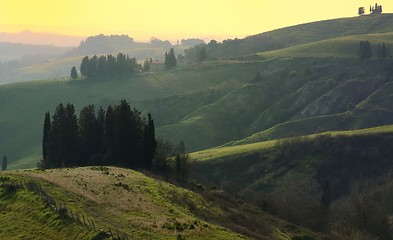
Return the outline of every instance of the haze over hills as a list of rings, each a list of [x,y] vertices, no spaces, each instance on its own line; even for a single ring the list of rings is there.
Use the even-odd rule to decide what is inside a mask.
[[[100,33],[100,35],[88,37],[86,40],[82,40],[77,47],[60,47],[48,45],[38,45],[14,43],[0,43],[0,84],[25,81],[55,78],[64,78],[69,76],[70,70],[73,66],[79,68],[82,58],[87,55],[107,55],[111,54],[115,56],[120,52],[129,55],[131,58],[135,57],[138,61],[142,61],[148,58],[157,61],[163,61],[165,53],[172,47],[180,54],[188,48],[205,42],[200,39],[182,39],[178,44],[174,45],[168,41],[152,38],[150,42],[137,42],[127,35],[114,35],[106,36]]]
[[[86,38],[82,36],[70,36],[51,33],[35,32],[26,30],[21,32],[13,33],[0,32],[0,42],[20,43],[24,44],[45,45],[50,45],[62,47],[74,47],[80,44],[80,42]]]

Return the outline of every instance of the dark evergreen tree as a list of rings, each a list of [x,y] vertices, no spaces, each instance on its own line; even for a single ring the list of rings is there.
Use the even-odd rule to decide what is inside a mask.
[[[132,115],[130,106],[125,100],[121,100],[120,106],[115,106],[115,110],[114,139],[114,158],[116,164],[120,164],[124,166],[130,166],[133,151],[131,147],[136,148],[133,146],[132,131],[131,115]]]
[[[43,163],[43,167],[47,167],[48,165],[47,159],[48,161],[49,136],[51,128],[51,121],[49,112],[47,112],[46,111],[44,120],[43,137],[42,145]]]
[[[207,52],[206,47],[203,43],[203,45],[196,46],[196,50],[197,60],[199,62],[205,61],[207,58]]]
[[[8,160],[6,156],[3,156],[2,167],[2,169],[4,172],[7,168],[8,164]]]
[[[107,57],[105,56],[100,56],[97,60],[97,76],[102,77],[108,75],[108,66]]]
[[[185,144],[183,140],[181,140],[178,145],[177,149],[177,153],[180,154],[185,154],[186,150],[185,149]]]
[[[108,74],[115,74],[116,70],[116,58],[111,55],[108,55],[107,58],[107,62]]]
[[[106,111],[102,108],[99,109],[96,116],[94,105],[89,105],[83,108],[80,113],[79,120],[76,116],[73,104],[68,104],[64,107],[63,103],[58,105],[55,112],[52,117],[52,122],[50,122],[49,112],[45,114],[43,145],[43,161],[38,164],[40,167],[51,168],[77,166],[81,166],[90,164],[95,165],[107,164],[112,165],[118,165],[130,167],[144,167],[151,168],[157,145],[155,138],[154,122],[149,113],[148,118],[148,122],[142,118],[139,111],[130,107],[126,100],[122,100],[121,103],[113,108],[109,106]]]
[[[382,59],[386,59],[387,57],[387,50],[385,44],[386,43],[382,43],[381,50],[381,57]]]
[[[168,55],[169,55],[170,61],[170,66],[172,69],[177,67],[177,61],[174,50],[175,49],[171,48]]]
[[[88,105],[81,110],[78,121],[79,125],[79,138],[80,148],[79,161],[79,165],[87,165],[89,159],[95,152],[95,142],[97,137],[95,131],[94,126],[96,119],[94,105]]]
[[[165,61],[165,68],[168,69],[170,68],[168,54],[169,53],[165,52],[164,63]]]
[[[77,79],[78,78],[78,74],[75,66],[73,66],[71,70],[71,75],[70,73],[71,79]]]
[[[109,106],[106,111],[105,116],[104,137],[104,143],[106,151],[105,153],[104,162],[109,165],[115,164],[113,156],[114,146],[115,137],[114,132],[114,120],[115,122],[114,109],[110,106]]]
[[[105,153],[106,150],[104,136],[105,138],[105,117],[106,113],[104,109],[101,107],[100,107],[97,113],[97,115],[95,125],[95,130],[97,138],[96,141],[95,149],[95,153],[101,153],[101,154]]]
[[[95,78],[97,75],[97,67],[98,59],[96,55],[95,55],[89,60],[88,65],[88,71],[87,76],[90,78]]]
[[[127,67],[126,55],[122,54],[123,53],[118,53],[117,58],[117,68],[116,73],[124,73],[126,71]]]
[[[153,164],[153,160],[155,155],[157,144],[157,142],[155,138],[155,130],[154,121],[149,113],[148,115],[148,119],[147,124],[145,128],[144,135],[144,152],[145,166],[147,169],[151,169]]]
[[[82,60],[80,67],[80,71],[81,75],[86,76],[88,76],[89,68],[89,57],[87,56],[85,56]]]
[[[79,132],[78,120],[75,111],[74,104],[67,103],[65,110],[65,126],[63,126],[64,136],[64,153],[62,157],[63,166],[67,167],[79,165],[77,161],[79,149],[78,148],[79,140],[79,136],[78,132]]]
[[[321,198],[321,202],[323,206],[328,207],[330,206],[331,200],[331,186],[329,181],[325,184],[323,193]]]
[[[165,65],[166,69],[172,69],[176,68],[177,64],[177,62],[174,50],[175,49],[171,48],[168,54],[166,51],[165,56]]]
[[[46,168],[56,168],[63,167],[63,161],[62,157],[64,154],[64,133],[65,117],[65,109],[62,103],[57,106],[55,111],[52,117],[51,130],[50,130],[48,139],[47,162]]]

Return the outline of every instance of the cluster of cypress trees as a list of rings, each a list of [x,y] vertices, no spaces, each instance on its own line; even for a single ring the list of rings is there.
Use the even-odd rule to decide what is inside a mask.
[[[67,105],[59,104],[51,118],[48,111],[45,115],[43,134],[43,159],[39,166],[43,168],[55,168],[94,165],[116,165],[133,168],[144,168],[151,169],[157,145],[155,137],[155,132],[154,121],[149,113],[147,120],[141,117],[141,113],[137,109],[132,109],[126,100],[121,100],[120,105],[110,106],[105,110],[100,107],[96,113],[94,105],[85,106],[81,111],[78,119],[73,105],[69,103]]]
[[[174,50],[172,47],[169,52],[170,53],[166,52],[165,53],[165,65],[166,69],[172,69],[176,68],[177,64],[177,60],[175,55]]]
[[[131,74],[141,70],[141,66],[135,58],[130,58],[129,56],[122,53],[118,53],[117,57],[110,55],[105,56],[105,55],[98,57],[95,55],[92,57],[85,56],[82,60],[80,67],[80,74],[89,78],[102,77],[108,76],[116,74],[130,73]]]
[[[359,57],[362,61],[363,60],[369,59],[373,57],[372,49],[371,45],[369,41],[360,41],[359,48]],[[374,48],[376,50],[375,57],[379,59],[386,59],[390,57],[389,48],[384,44],[386,43],[381,43],[383,44],[378,44],[376,49]]]

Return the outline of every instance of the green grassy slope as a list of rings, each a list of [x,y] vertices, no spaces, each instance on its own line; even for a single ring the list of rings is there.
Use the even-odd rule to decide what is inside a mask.
[[[271,32],[280,36],[286,31],[305,35],[298,39],[320,40],[335,34],[334,38],[266,53],[266,58],[257,60],[209,61],[158,73],[143,73],[133,76],[116,76],[112,80],[88,81],[50,80],[31,83],[12,84],[0,86],[0,154],[6,155],[10,161],[9,167],[15,169],[35,166],[41,155],[41,136],[43,116],[46,111],[53,112],[58,103],[74,103],[77,111],[87,104],[102,106],[113,104],[124,98],[144,113],[150,112],[155,120],[157,135],[165,137],[174,142],[185,141],[187,151],[193,151],[220,145],[233,141],[240,140],[257,133],[244,142],[252,142],[321,131],[353,129],[392,123],[389,105],[391,88],[387,84],[393,80],[390,62],[376,59],[360,62],[356,57],[359,40],[370,40],[373,46],[384,41],[388,46],[392,40],[392,34],[382,32],[388,31],[390,25],[386,24],[392,15],[385,15],[325,21],[292,27]],[[62,66],[57,61],[39,66],[31,67],[31,71]],[[367,102],[377,96],[379,100],[373,103],[374,107],[361,107],[360,103]],[[261,72],[262,80],[258,82],[252,81],[257,72]],[[368,30],[357,30],[361,24],[366,24]],[[346,108],[353,105],[357,108],[352,112]],[[341,22],[344,26],[334,28],[333,25]],[[346,35],[367,33],[364,35],[341,37]],[[304,57],[313,55],[314,51],[319,57]],[[331,54],[337,54],[337,58],[330,58]],[[321,39],[311,39],[315,35]],[[68,59],[71,63],[74,59]]]
[[[265,58],[276,57],[330,57],[353,58],[357,58],[358,56],[359,42],[366,40],[370,41],[372,45],[372,51],[375,55],[378,51],[378,45],[384,43],[388,48],[392,48],[393,44],[393,33],[384,33],[382,34],[378,34],[356,35],[343,37],[333,38],[325,40],[317,41],[309,43],[297,45],[290,47],[277,50],[259,53],[259,55]]]
[[[258,138],[252,142],[289,136],[296,134],[310,134],[318,131],[341,130],[368,127],[391,123],[389,103],[391,77],[389,70],[390,62],[377,60],[360,62],[356,59],[337,59],[333,61],[328,58],[302,58],[286,59],[276,58],[262,61],[231,61],[209,62],[175,70],[158,73],[144,73],[131,77],[121,76],[111,80],[102,80],[94,82],[88,80],[68,81],[45,81],[5,85],[0,87],[0,131],[3,136],[0,140],[0,153],[7,156],[10,161],[9,167],[13,169],[18,168],[34,167],[41,154],[41,140],[43,116],[46,111],[53,112],[58,103],[74,103],[77,111],[87,104],[105,106],[116,103],[123,97],[146,115],[149,111],[155,120],[158,136],[163,136],[174,142],[184,140],[188,151],[199,150],[241,139],[261,131],[265,131],[262,138]],[[374,104],[375,108],[357,108],[353,111],[347,111],[347,104],[358,105],[363,101]],[[260,82],[252,82],[256,72],[260,72],[263,78]],[[378,111],[380,117],[376,118],[374,111]]]
[[[391,24],[393,18],[393,14],[383,14],[379,15],[375,15],[327,20],[293,26],[275,30],[246,38],[241,43],[242,49],[244,49],[243,55],[280,49],[298,45],[346,36],[393,32],[393,28]]]
[[[53,211],[46,206],[44,201],[36,194],[24,188],[18,188],[15,190],[8,190],[2,186],[0,188],[0,205],[1,217],[0,228],[0,239],[84,239],[91,239],[95,234],[72,221],[68,219],[63,220]],[[3,179],[3,184],[7,184],[9,181]],[[16,180],[13,176],[11,179]]]
[[[190,156],[194,159],[200,161],[210,160],[214,160],[227,157],[233,157],[237,155],[255,152],[260,151],[267,149],[273,148],[277,145],[279,141],[285,141],[285,139],[280,139],[264,141],[263,139],[267,138],[272,138],[266,131],[265,134],[269,136],[263,136],[261,132],[243,140],[231,142],[223,146],[211,148],[206,150],[198,151],[190,153]],[[363,136],[378,134],[393,133],[393,125],[386,125],[377,127],[360,129],[355,130],[337,131],[329,131],[321,133],[314,134],[303,136],[306,138],[310,138],[310,139],[326,135],[335,136],[355,136],[359,135]],[[262,141],[256,142],[261,139]]]
[[[159,114],[167,114],[161,110],[161,99],[170,99],[177,96],[201,96],[209,102],[208,92],[228,92],[233,88],[242,84],[253,76],[249,72],[255,72],[258,65],[250,65],[240,62],[231,62],[221,63],[217,62],[198,65],[187,69],[157,73],[142,74],[132,77],[123,76],[110,80],[102,80],[97,82],[64,80],[60,81],[48,81],[30,82],[0,86],[0,116],[0,130],[2,137],[0,141],[0,152],[9,157],[11,163],[9,167],[13,168],[12,162],[27,156],[40,156],[41,149],[40,145],[42,129],[43,114],[47,111],[53,112],[56,106],[61,102],[65,103],[69,102],[74,103],[78,112],[86,104],[95,104],[99,106],[104,106],[117,103],[120,99],[125,98],[134,106],[142,110],[145,116],[151,111],[156,121],[156,127],[164,124],[167,120]],[[171,123],[183,115],[188,113],[192,109],[197,108],[199,103],[190,100],[188,106],[180,106],[169,113],[172,118]],[[31,162],[24,161],[14,167],[34,167],[38,159],[30,158]],[[187,113],[177,112],[178,108],[185,109]]]
[[[134,239],[175,239],[179,235],[189,239],[243,239],[245,238],[222,227],[201,220],[198,216],[204,215],[219,218],[223,215],[223,211],[204,199],[200,195],[164,182],[156,181],[135,171],[117,168],[79,168],[75,169],[51,170],[46,172],[30,171],[2,173],[2,177],[9,176],[17,180],[23,179],[27,181],[32,180],[41,184],[43,189],[59,204],[66,204],[68,209],[82,217],[82,215],[93,221],[97,228],[108,232],[110,227],[115,233],[119,231],[127,233],[128,237]],[[7,194],[2,190],[0,201],[3,213],[7,217],[6,226],[0,233],[0,239],[18,239],[23,236],[32,239],[40,239],[44,238],[57,239],[73,238],[82,239],[89,239],[97,233],[78,224],[71,218],[59,219],[56,212],[48,208],[42,203],[40,197],[26,189],[19,189],[15,193]],[[38,205],[31,206],[31,202],[38,202]],[[18,218],[10,216],[17,213]]]

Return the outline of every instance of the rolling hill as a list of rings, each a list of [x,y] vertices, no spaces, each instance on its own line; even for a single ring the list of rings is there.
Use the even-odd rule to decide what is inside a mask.
[[[66,238],[89,239],[119,239],[247,239],[248,237],[256,239],[288,239],[292,237],[306,235],[320,240],[323,234],[316,234],[306,229],[292,225],[289,227],[287,223],[246,205],[221,199],[217,191],[203,190],[201,194],[164,182],[148,177],[141,173],[131,170],[113,167],[85,167],[69,169],[55,169],[44,171],[35,170],[13,171],[0,174],[0,210],[2,214],[0,237],[9,239],[32,238],[40,238],[62,239]],[[15,216],[24,217],[23,225]],[[229,228],[250,236],[233,232]]]
[[[81,239],[93,239],[92,235],[111,229],[115,233],[119,232],[126,233],[130,239],[140,238],[167,239],[173,239],[180,235],[187,238],[192,235],[194,239],[214,238],[219,239],[241,239],[244,238],[216,225],[205,222],[197,217],[199,211],[211,214],[217,217],[223,216],[223,211],[204,200],[200,195],[187,190],[178,188],[170,184],[153,180],[140,173],[129,170],[114,168],[91,168],[53,170],[45,172],[27,171],[3,175],[3,180],[6,176],[17,181],[23,180],[27,182],[35,180],[48,195],[53,197],[58,205],[66,205],[68,210],[68,217],[64,219],[41,218],[41,222],[34,223],[48,226],[35,234],[30,227],[24,228],[17,227],[18,221],[10,217],[7,224],[12,226],[0,235],[16,239],[22,236],[30,237],[49,236],[53,239],[62,239],[66,236]],[[31,211],[38,209],[43,209],[47,215],[56,215],[55,211],[41,204],[42,200],[27,189],[18,189],[14,192],[6,195],[2,191],[1,206],[8,206],[2,210],[4,215],[16,211],[25,211],[26,205],[17,207],[8,205],[9,198],[17,199],[19,204],[29,201],[36,201],[43,206],[34,207]],[[88,220],[93,221],[97,229],[96,233],[80,224],[71,217],[70,212],[77,213],[83,221]],[[34,221],[35,213],[28,213],[26,217]],[[55,234],[61,228],[65,235]],[[45,220],[54,221],[46,225]],[[73,228],[79,230],[73,233]],[[195,208],[191,210],[191,203]]]
[[[223,59],[236,58],[260,52],[268,52],[310,43],[319,42],[325,40],[358,35],[374,34],[389,33],[393,32],[393,28],[390,23],[393,21],[393,14],[378,14],[358,17],[343,18],[314,22],[287,27],[255,35],[242,39],[228,40],[219,44],[211,43],[206,46],[209,57],[213,59]],[[189,51],[188,59],[193,59],[194,51]]]
[[[41,140],[43,116],[46,111],[53,112],[57,104],[71,102],[76,106],[77,113],[84,105],[106,106],[115,104],[123,98],[142,111],[145,117],[150,112],[156,122],[157,135],[167,138],[173,142],[185,141],[187,151],[201,150],[235,141],[246,143],[298,135],[327,131],[365,128],[393,123],[392,110],[390,106],[393,75],[391,60],[375,58],[365,61],[359,61],[357,57],[359,40],[369,40],[372,46],[382,43],[391,44],[392,35],[387,21],[391,18],[391,14],[384,14],[380,16],[332,20],[291,27],[267,33],[282,38],[289,37],[296,33],[306,35],[300,40],[287,45],[297,45],[272,52],[251,51],[261,56],[254,58],[245,57],[237,60],[219,60],[183,65],[172,71],[140,73],[133,76],[122,75],[100,80],[76,80],[62,79],[10,84],[0,86],[0,131],[2,135],[0,142],[0,153],[7,156],[10,161],[10,169],[34,167],[41,156]],[[59,68],[68,60],[70,64],[77,59],[70,58],[49,63],[39,66],[26,67],[25,71],[36,71]],[[332,26],[339,23],[345,26],[338,28]],[[255,76],[259,71],[261,78],[256,80]],[[365,31],[362,26],[369,26]]]

